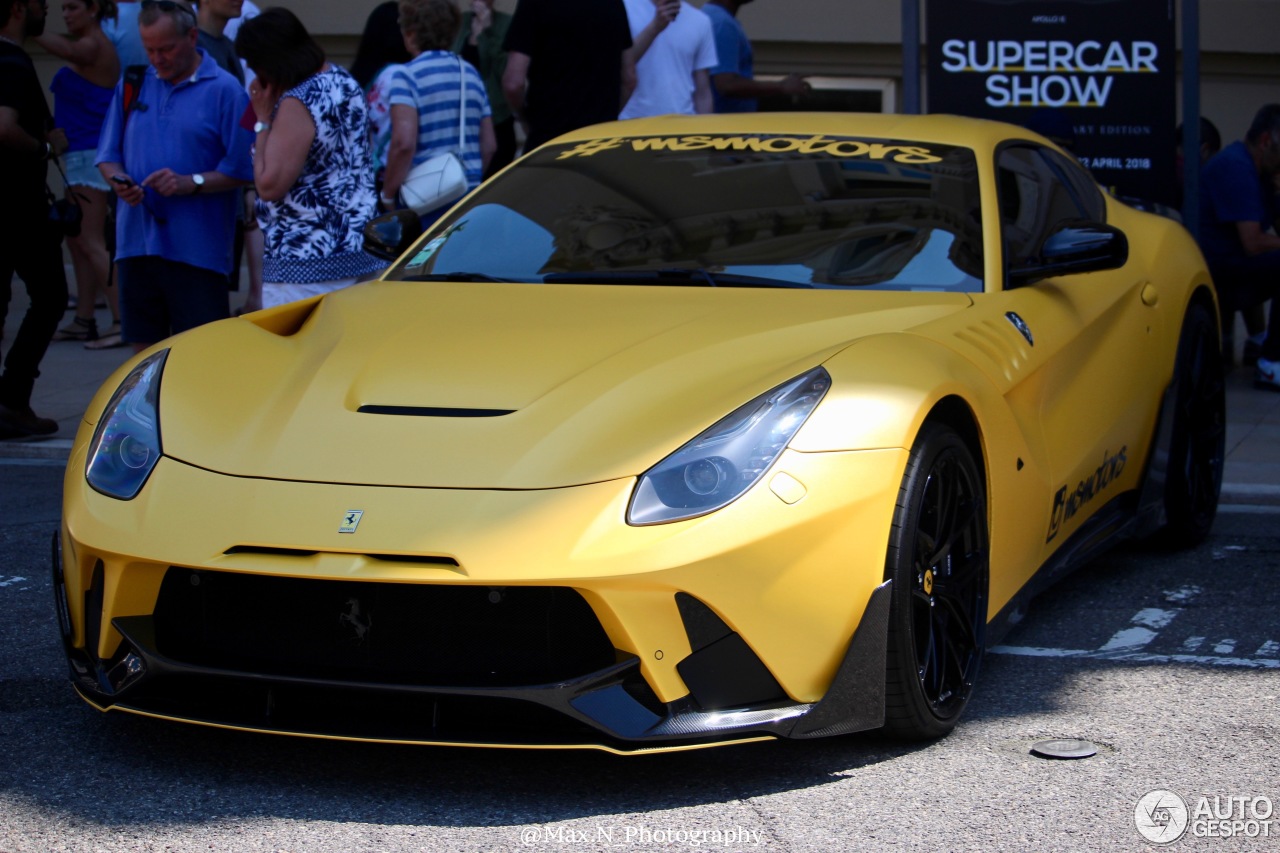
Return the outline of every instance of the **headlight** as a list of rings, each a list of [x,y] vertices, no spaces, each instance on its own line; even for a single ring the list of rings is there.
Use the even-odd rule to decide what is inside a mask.
[[[131,371],[114,394],[103,412],[89,448],[86,475],[88,483],[96,490],[111,497],[126,500],[136,497],[162,454],[158,414],[158,400],[161,374],[168,352],[167,348],[148,357]]]
[[[639,481],[626,516],[629,524],[640,525],[670,522],[707,514],[726,506],[748,490],[770,468],[831,386],[826,370],[819,367],[772,390],[736,410],[644,474]]]

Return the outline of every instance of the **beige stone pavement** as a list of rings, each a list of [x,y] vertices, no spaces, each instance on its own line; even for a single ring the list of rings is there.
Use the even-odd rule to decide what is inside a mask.
[[[1237,367],[1227,375],[1228,415],[1227,452],[1222,500],[1227,503],[1280,505],[1280,393],[1255,389],[1252,384],[1252,368]],[[129,347],[89,352],[80,342],[53,342],[43,362],[31,404],[38,414],[58,420],[59,433],[42,439],[0,439],[0,458],[66,458],[84,410],[99,387],[130,355]],[[28,302],[24,286],[15,278],[13,301],[5,323],[5,340],[11,340]],[[110,326],[111,318],[105,309],[97,310],[99,328]],[[243,291],[232,294],[233,309],[243,297]],[[1243,329],[1238,329],[1235,340],[1243,341]],[[69,322],[72,313],[68,310],[63,322]]]

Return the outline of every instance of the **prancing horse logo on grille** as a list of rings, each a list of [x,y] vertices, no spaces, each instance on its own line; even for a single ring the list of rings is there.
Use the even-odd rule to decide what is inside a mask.
[[[348,510],[343,515],[342,524],[341,522],[338,533],[349,534],[355,533],[363,515],[363,510]]]
[[[371,614],[364,612],[360,600],[355,598],[351,598],[346,601],[347,612],[340,614],[338,620],[339,624],[348,626],[354,633],[353,641],[361,645],[367,640],[372,624]]]

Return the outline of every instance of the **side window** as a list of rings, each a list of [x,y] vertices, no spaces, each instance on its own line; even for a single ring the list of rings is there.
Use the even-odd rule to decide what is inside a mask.
[[[1062,223],[1082,219],[1100,220],[1105,209],[1105,202],[1081,170],[1055,152],[1029,145],[1004,147],[997,155],[997,174],[1005,265],[1006,270],[1034,259],[1047,236]]]
[[[1106,222],[1106,203],[1101,190],[1091,175],[1077,162],[1063,156],[1057,152],[1049,149],[1042,149],[1041,153],[1048,161],[1057,173],[1070,187],[1086,218],[1098,222]]]

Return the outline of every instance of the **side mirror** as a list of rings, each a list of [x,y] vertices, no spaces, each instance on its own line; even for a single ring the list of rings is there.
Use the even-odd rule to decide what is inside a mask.
[[[1041,246],[1039,257],[1009,271],[1010,284],[1025,285],[1049,277],[1120,268],[1127,262],[1129,249],[1126,235],[1117,228],[1101,223],[1088,221],[1067,223],[1050,233]]]
[[[395,261],[420,237],[424,230],[418,214],[410,210],[397,210],[372,219],[363,228],[363,251],[376,257],[390,261]]]

